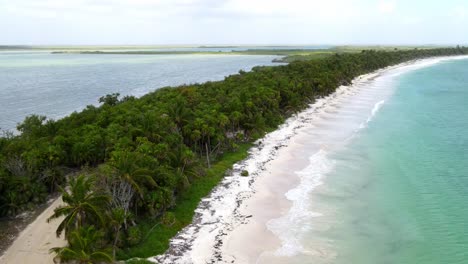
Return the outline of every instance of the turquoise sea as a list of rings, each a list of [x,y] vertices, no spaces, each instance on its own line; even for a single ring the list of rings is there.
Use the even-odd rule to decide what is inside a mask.
[[[299,184],[284,195],[292,203],[289,211],[279,217],[268,222],[267,227],[281,240],[281,247],[272,251],[264,252],[258,263],[326,264],[468,264],[468,59],[455,60],[431,59],[409,65],[390,69],[375,77],[358,80],[353,87],[345,87],[334,96],[326,99],[325,106],[317,108],[312,121],[306,123],[287,149],[287,171],[281,171],[281,177],[299,177]]]
[[[429,67],[407,72],[395,78],[392,84],[394,91],[366,128],[359,131],[349,145],[329,156],[334,162],[334,168],[324,179],[324,188],[328,190],[315,200],[324,203],[328,210],[323,216],[333,218],[328,228],[310,233],[306,239],[310,241],[312,236],[319,237],[322,242],[326,243],[335,256],[327,259],[324,263],[355,264],[456,264],[468,263],[468,60],[453,60],[439,63]]]

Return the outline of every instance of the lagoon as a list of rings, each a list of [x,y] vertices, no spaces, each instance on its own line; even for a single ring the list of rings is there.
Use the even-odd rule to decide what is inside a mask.
[[[43,115],[55,119],[63,117],[74,111],[78,111],[91,104],[97,105],[99,97],[104,95],[117,92],[123,95],[141,96],[149,92],[161,87],[221,80],[226,76],[236,73],[240,70],[249,71],[255,66],[266,65],[279,65],[271,61],[279,56],[261,55],[157,55],[109,55],[103,56],[94,54],[52,54],[48,51],[5,51],[0,53],[0,129],[5,130],[14,130],[17,124],[27,116],[33,114]]]

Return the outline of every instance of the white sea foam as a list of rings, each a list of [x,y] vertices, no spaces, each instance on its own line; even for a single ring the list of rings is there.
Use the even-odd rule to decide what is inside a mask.
[[[324,177],[333,170],[335,161],[330,158],[330,154],[347,144],[367,123],[371,121],[385,102],[385,98],[391,95],[393,84],[387,77],[378,78],[373,74],[357,80],[351,87],[340,87],[335,97],[331,96],[325,100],[319,112],[315,113],[316,118],[304,126],[304,131],[312,129],[321,133],[312,136],[300,130],[294,139],[304,138],[304,142],[311,141],[320,148],[309,147],[306,151],[306,155],[310,155],[309,164],[295,173],[300,179],[299,185],[285,194],[286,198],[292,202],[289,212],[279,218],[268,221],[267,226],[281,241],[283,245],[272,254],[278,256],[289,257],[306,252],[301,243],[303,236],[313,226],[313,217],[320,217],[322,213],[310,211],[311,203],[310,194],[317,186],[321,185]],[[344,119],[342,114],[346,114]],[[331,124],[328,120],[332,120]]]
[[[371,116],[367,119],[367,122],[370,122],[372,119],[377,113],[382,106],[385,102],[385,100],[382,100],[380,101],[374,105],[374,107],[371,112]]]
[[[346,144],[349,138],[356,134],[362,123],[370,122],[392,92],[393,78],[407,71],[429,66],[444,60],[444,58],[422,60],[408,64],[390,67],[356,78],[351,86],[341,86],[332,95],[318,100],[306,110],[290,118],[277,130],[266,135],[250,151],[249,158],[235,165],[231,174],[223,179],[210,195],[202,200],[197,209],[194,221],[171,240],[170,249],[163,255],[149,258],[150,261],[162,263],[232,263],[236,259],[223,253],[224,238],[237,227],[245,223],[249,216],[243,215],[239,210],[243,202],[255,193],[255,182],[258,177],[266,177],[271,174],[270,161],[276,158],[280,152],[289,152],[288,146],[292,140],[310,142],[311,146],[304,145],[306,155],[310,155],[309,162],[304,168],[290,168],[300,180],[299,185],[285,194],[286,198],[293,202],[290,210],[279,218],[270,220],[266,226],[281,240],[282,246],[273,254],[281,256],[291,256],[302,252],[301,236],[313,223],[313,218],[322,215],[317,212],[310,212],[310,192],[321,184],[325,175],[333,170],[334,161],[329,158],[331,153]],[[241,170],[249,171],[249,177],[240,177]]]
[[[310,192],[318,186],[322,184],[322,178],[333,169],[334,162],[327,157],[326,151],[321,150],[309,158],[310,163],[307,167],[300,171],[295,172],[300,179],[301,183],[299,186],[287,192],[285,195],[293,204],[288,214],[283,217],[271,220],[267,223],[267,227],[276,234],[281,233],[282,245],[274,254],[281,256],[293,256],[303,251],[300,239],[302,234],[309,230],[311,222],[310,218],[322,215],[319,213],[310,211],[308,203]],[[283,231],[288,230],[288,232]]]
[[[395,77],[399,76],[409,71],[427,67],[451,58],[437,58],[424,60],[398,67],[391,67],[356,79],[354,93],[350,96],[343,96],[342,90],[338,90],[339,100],[329,100],[327,105],[339,109],[333,113],[322,110],[329,115],[341,115],[345,113],[355,117],[349,122],[326,128],[318,136],[312,137],[306,134],[299,133],[296,137],[308,137],[322,147],[317,150],[311,149],[309,164],[303,169],[295,173],[300,179],[300,184],[295,188],[289,191],[285,195],[288,200],[292,201],[292,205],[288,213],[279,218],[270,220],[266,225],[281,241],[282,245],[272,254],[283,257],[290,257],[299,254],[307,254],[311,251],[303,247],[301,240],[314,223],[313,218],[322,216],[321,212],[310,212],[311,203],[310,194],[317,186],[321,185],[325,176],[333,170],[335,161],[330,158],[330,154],[335,150],[344,146],[375,117],[393,91]],[[321,123],[314,123],[313,129],[321,129]],[[268,255],[269,251],[264,253]],[[351,102],[346,99],[351,99]]]
[[[378,112],[384,104],[385,102],[385,100],[380,100],[382,101],[377,102],[374,106],[371,112],[371,113],[367,119],[365,123],[364,122],[360,124],[359,128],[356,132],[361,129],[364,129],[369,122],[371,122],[374,117]]]
[[[239,207],[242,202],[253,194],[254,190],[252,186],[253,182],[261,173],[265,171],[265,165],[274,158],[282,147],[285,147],[290,138],[295,135],[297,130],[303,126],[314,112],[318,111],[325,103],[326,99],[320,99],[314,106],[303,112],[289,119],[277,130],[268,134],[263,138],[256,142],[256,146],[249,151],[249,158],[241,162],[234,165],[231,175],[227,176],[223,180],[207,198],[203,199],[196,211],[195,221],[181,232],[178,236],[171,240],[171,248],[165,255],[157,256],[149,259],[150,261],[162,263],[205,263],[211,259],[218,263],[216,256],[219,252],[217,245],[223,238],[226,233],[233,230],[237,226],[241,224],[247,217],[239,212]],[[249,177],[243,177],[239,174],[246,169],[249,173]]]

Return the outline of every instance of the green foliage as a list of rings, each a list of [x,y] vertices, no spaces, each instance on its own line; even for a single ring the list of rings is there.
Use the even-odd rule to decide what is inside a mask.
[[[138,244],[141,240],[142,238],[142,234],[139,228],[135,226],[134,227],[130,227],[128,230],[128,234],[127,241],[130,247]]]
[[[26,118],[18,127],[19,135],[6,135],[0,139],[0,215],[14,215],[44,201],[46,195],[58,189],[62,190],[64,205],[56,209],[51,219],[64,216],[65,220],[59,226],[58,234],[65,230],[68,239],[73,232],[90,225],[103,233],[101,244],[116,250],[124,248],[126,243],[135,244],[139,235],[133,228],[136,224],[145,236],[139,244],[129,249],[120,251],[120,256],[148,256],[163,252],[167,247],[168,239],[191,221],[195,209],[201,198],[209,193],[232,164],[245,154],[245,143],[261,137],[281,124],[286,118],[299,111],[318,98],[332,94],[339,85],[348,84],[357,76],[388,66],[411,60],[433,56],[466,54],[468,47],[431,49],[401,49],[389,52],[369,50],[330,54],[319,59],[292,62],[287,65],[272,67],[256,67],[251,71],[229,76],[223,81],[163,88],[139,98],[127,97],[119,101],[117,93],[100,97],[101,107],[89,106],[62,119],[54,121],[35,115]],[[91,168],[88,176],[71,176],[69,192],[64,189],[64,171],[77,170],[87,166]]]
[[[20,132],[26,137],[28,136],[33,137],[40,137],[42,133],[42,129],[44,125],[44,121],[47,120],[45,116],[32,115],[27,117],[26,117],[22,124],[18,124],[17,129]]]
[[[165,212],[161,218],[161,224],[168,226],[171,226],[175,224],[176,222],[176,218],[173,212]]]
[[[249,172],[247,170],[243,170],[241,173],[241,176],[245,176],[243,177],[248,176],[249,176]]]
[[[34,209],[35,205],[45,202],[47,196],[46,187],[36,179],[29,176],[22,176],[8,177],[7,174],[3,174],[0,171],[0,189],[3,193],[0,197],[0,214],[12,217],[24,211]]]
[[[75,261],[80,264],[99,263],[111,263],[115,259],[111,256],[109,248],[100,247],[100,240],[102,239],[103,235],[101,231],[97,230],[93,227],[82,227],[71,232],[68,241],[69,245],[65,247],[59,247],[53,248],[49,251],[56,253],[61,263],[67,263],[70,261]]]
[[[66,237],[72,231],[80,228],[86,225],[91,225],[104,226],[104,220],[101,208],[109,202],[109,197],[105,194],[100,194],[92,190],[92,187],[95,181],[90,177],[86,177],[85,175],[81,175],[76,178],[73,178],[70,182],[70,193],[62,188],[62,199],[65,204],[56,208],[53,215],[46,220],[49,221],[63,216],[65,217],[60,224],[56,232],[58,238],[61,234],[64,230]]]
[[[235,152],[226,153],[219,158],[207,172],[206,176],[198,178],[193,182],[190,189],[180,195],[177,199],[177,205],[169,211],[174,214],[176,221],[173,225],[165,225],[161,224],[161,219],[154,219],[148,218],[142,219],[139,225],[142,232],[145,236],[140,244],[135,246],[123,249],[118,255],[118,259],[128,259],[134,257],[149,257],[164,253],[167,249],[169,245],[169,240],[187,225],[191,223],[196,209],[202,198],[208,195],[211,191],[222,179],[228,169],[232,169],[233,164],[246,158],[251,144],[241,144]]]
[[[109,94],[105,96],[100,97],[99,99],[99,103],[103,103],[104,105],[111,106],[115,106],[119,101],[118,97],[121,95],[118,93],[112,93],[114,94]]]

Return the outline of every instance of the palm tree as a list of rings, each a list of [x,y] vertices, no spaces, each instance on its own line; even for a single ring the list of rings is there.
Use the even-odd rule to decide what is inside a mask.
[[[14,216],[18,214],[21,210],[21,209],[19,205],[23,204],[20,201],[21,192],[18,192],[14,190],[6,190],[0,197],[0,213],[1,215]]]
[[[177,127],[178,132],[180,132],[183,126],[186,124],[190,114],[187,107],[186,108],[186,103],[181,100],[176,101],[173,105],[169,107],[169,115],[172,119],[176,125]]]
[[[109,227],[111,227],[113,232],[114,238],[112,252],[114,259],[115,257],[117,247],[118,249],[118,244],[119,240],[121,237],[120,233],[122,229],[123,225],[126,230],[126,224],[127,220],[131,217],[131,214],[127,212],[122,208],[117,208],[115,209],[114,209],[110,212],[111,214],[109,218]]]
[[[114,170],[117,177],[122,180],[129,183],[135,191],[139,193],[140,197],[143,198],[144,192],[140,185],[142,182],[146,182],[154,186],[157,184],[151,176],[151,171],[147,169],[142,168],[138,166],[139,157],[136,153],[125,151],[115,151],[112,153],[112,157],[109,163]]]
[[[56,253],[61,262],[74,261],[81,264],[103,263],[101,262],[110,263],[115,259],[111,255],[109,249],[100,249],[97,245],[99,241],[102,237],[102,233],[91,226],[89,226],[84,228],[80,228],[71,232],[69,238],[69,245],[65,247],[58,247],[50,249],[50,252]]]
[[[55,192],[61,185],[65,183],[66,180],[64,176],[60,171],[58,168],[54,167],[52,168],[47,168],[41,172],[40,178],[39,178],[41,182],[43,182],[51,193]]]
[[[82,175],[77,176],[79,177],[74,178],[70,181],[69,192],[61,188],[62,198],[65,204],[56,208],[53,215],[46,220],[49,222],[54,219],[64,216],[65,217],[58,227],[56,233],[58,238],[64,230],[66,237],[73,229],[77,229],[83,226],[86,222],[104,224],[104,221],[102,215],[102,208],[109,202],[110,198],[107,194],[102,194],[94,192],[91,187],[93,186],[94,182],[93,178]]]

